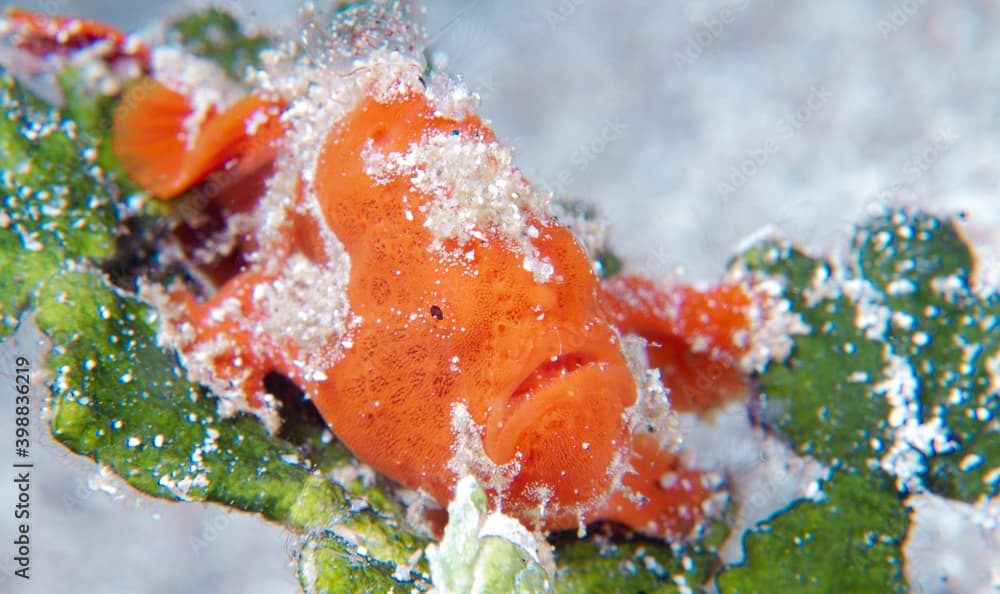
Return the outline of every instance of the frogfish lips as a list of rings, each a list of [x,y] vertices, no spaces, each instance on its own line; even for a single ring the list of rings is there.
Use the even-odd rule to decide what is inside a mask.
[[[484,437],[484,450],[496,464],[517,461],[520,469],[507,493],[506,500],[517,502],[518,511],[530,515],[544,509],[546,525],[554,521],[569,529],[579,523],[576,508],[590,507],[607,496],[626,468],[617,455],[631,438],[625,412],[636,400],[636,386],[614,332],[606,325],[595,321],[582,330],[577,326],[553,328],[529,341],[526,358],[518,362],[519,380],[495,398],[487,416]]]

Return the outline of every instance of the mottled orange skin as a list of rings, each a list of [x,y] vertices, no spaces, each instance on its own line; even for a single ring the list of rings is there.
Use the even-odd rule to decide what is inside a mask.
[[[505,239],[487,231],[485,241],[475,240],[463,246],[461,251],[476,250],[472,264],[438,257],[427,250],[433,239],[419,216],[407,221],[399,200],[405,193],[416,210],[431,198],[412,191],[409,179],[397,178],[376,187],[365,173],[360,152],[369,138],[381,152],[406,151],[409,145],[432,133],[459,134],[469,139],[492,140],[492,133],[475,117],[459,122],[437,117],[423,96],[415,95],[386,106],[367,98],[329,136],[321,156],[316,188],[327,220],[352,257],[349,296],[352,311],[363,319],[353,346],[328,373],[330,384],[315,387],[314,401],[336,434],[361,458],[407,486],[423,488],[440,501],[448,501],[454,478],[447,469],[454,437],[448,423],[454,402],[464,402],[476,423],[484,427],[483,440],[486,453],[498,465],[517,458],[523,468],[506,493],[503,506],[514,513],[542,503],[524,491],[534,483],[548,484],[563,505],[579,504],[602,494],[614,451],[611,441],[628,442],[622,412],[635,400],[635,388],[613,331],[600,313],[596,297],[596,279],[586,258],[567,229],[535,220],[542,234],[534,246],[551,258],[558,281],[540,284],[521,265],[523,255],[505,246]],[[574,524],[573,516],[547,520],[560,527]],[[581,446],[587,439],[597,444],[587,450]]]
[[[756,299],[745,285],[725,285],[705,291],[683,288],[666,290],[638,277],[620,277],[601,283],[573,235],[554,221],[530,220],[541,232],[532,244],[556,269],[551,281],[539,282],[521,266],[524,256],[487,228],[485,238],[447,247],[476,252],[472,261],[428,251],[432,238],[421,217],[404,217],[402,196],[413,213],[430,198],[415,191],[405,176],[377,182],[366,175],[361,154],[370,140],[379,152],[401,151],[435,133],[457,134],[469,140],[491,141],[494,133],[476,116],[457,121],[436,114],[423,94],[415,93],[382,103],[367,97],[332,129],[321,148],[315,187],[324,220],[347,249],[351,263],[348,297],[351,313],[363,321],[342,337],[351,343],[317,380],[293,362],[304,357],[293,340],[283,343],[254,330],[265,317],[252,298],[254,288],[281,278],[281,262],[298,252],[319,263],[326,259],[315,219],[294,216],[287,227],[287,243],[270,256],[280,263],[275,277],[256,271],[214,271],[219,290],[202,303],[185,290],[174,293],[194,331],[192,345],[226,337],[233,347],[213,361],[216,376],[258,390],[269,371],[282,372],[305,390],[334,432],[361,460],[407,487],[424,490],[443,505],[450,500],[456,477],[449,467],[456,436],[451,425],[455,404],[464,405],[478,427],[485,453],[495,466],[516,461],[521,468],[505,490],[493,489],[489,471],[478,470],[496,506],[544,530],[575,528],[580,521],[611,520],[656,537],[685,535],[702,515],[701,505],[711,494],[697,470],[685,468],[675,454],[662,450],[649,434],[632,434],[622,413],[637,399],[637,387],[621,351],[620,334],[632,333],[647,337],[650,362],[661,369],[675,407],[699,411],[747,393],[746,380],[736,364],[746,347],[733,341],[734,330],[749,329],[747,311]],[[150,191],[166,199],[198,184],[227,164],[227,184],[214,195],[221,213],[246,212],[256,202],[275,155],[272,140],[286,133],[275,116],[254,137],[245,135],[245,120],[263,107],[275,114],[282,108],[249,96],[225,112],[208,114],[197,142],[189,147],[177,135],[190,110],[183,96],[146,79],[129,88],[114,116],[113,147],[127,173]],[[239,304],[240,319],[215,320],[210,310],[230,299]],[[615,463],[624,460],[632,467],[616,486]],[[711,347],[707,352],[693,352],[696,336]],[[541,485],[551,498],[540,517]],[[245,237],[243,250],[255,250],[254,237]],[[676,306],[665,316],[664,303]]]

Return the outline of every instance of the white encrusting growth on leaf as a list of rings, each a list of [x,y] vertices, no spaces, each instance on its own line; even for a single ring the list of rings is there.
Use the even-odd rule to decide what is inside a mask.
[[[888,425],[895,439],[879,462],[882,470],[895,477],[897,486],[902,492],[919,492],[924,489],[920,476],[925,470],[924,457],[947,453],[955,449],[958,445],[948,437],[942,420],[939,416],[921,423],[920,385],[912,367],[907,360],[891,353],[889,345],[885,345],[887,363],[884,372],[884,379],[873,387],[874,392],[885,397],[889,407]]]
[[[863,279],[851,278],[842,280],[841,287],[844,295],[848,297],[855,305],[855,326],[864,332],[866,338],[882,343],[886,338],[895,312],[884,305],[884,295],[870,282]]]
[[[193,500],[191,493],[192,489],[203,489],[209,486],[210,482],[206,474],[200,473],[193,476],[186,476],[176,479],[170,474],[166,474],[160,477],[158,484],[178,499],[184,501],[189,501]]]
[[[985,371],[990,382],[989,389],[990,393],[1000,396],[1000,349],[998,351],[986,357],[985,364]]]
[[[747,349],[740,361],[740,367],[745,373],[762,372],[770,362],[781,362],[788,358],[792,351],[794,344],[793,336],[807,334],[813,330],[803,320],[800,314],[792,311],[790,301],[781,297],[782,287],[779,281],[757,274],[750,285],[754,298],[752,305],[746,310],[746,317],[751,331],[744,344],[739,345]],[[727,283],[738,280],[741,275],[736,271],[726,278]]]
[[[963,275],[955,274],[938,277],[931,279],[930,284],[931,289],[943,297],[948,301],[953,303],[968,296],[970,292],[970,288],[966,280]]]

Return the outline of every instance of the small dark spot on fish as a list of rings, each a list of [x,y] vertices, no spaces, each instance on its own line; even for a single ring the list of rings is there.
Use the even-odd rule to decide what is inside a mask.
[[[443,313],[439,306],[433,304],[430,308],[430,313],[435,319],[439,320],[443,320]]]
[[[451,130],[451,135],[454,136],[458,136],[460,135],[460,131],[458,129],[455,129]]]

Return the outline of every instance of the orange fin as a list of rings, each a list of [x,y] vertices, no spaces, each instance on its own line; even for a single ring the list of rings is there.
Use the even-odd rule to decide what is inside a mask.
[[[206,178],[209,174],[226,168],[227,178],[222,185],[228,185],[274,159],[275,149],[272,142],[284,132],[279,117],[283,106],[251,96],[245,97],[220,113],[211,107],[199,117],[190,99],[151,78],[143,78],[128,88],[114,112],[112,120],[112,148],[127,174],[145,189],[162,198],[174,197]],[[193,117],[201,119],[198,126],[188,126]]]
[[[706,516],[706,504],[716,491],[706,483],[706,478],[698,470],[686,467],[675,453],[660,450],[656,440],[648,435],[638,435],[635,439],[632,456],[629,461],[632,470],[623,476],[623,487],[613,493],[606,506],[593,512],[587,517],[588,521],[609,520],[623,523],[641,532],[673,541],[679,540],[690,534]]]
[[[750,350],[749,337],[755,314],[760,305],[749,286],[742,284],[721,284],[705,289],[682,286],[665,288],[643,278],[623,275],[610,278],[602,283],[602,300],[621,332],[638,334],[652,340],[662,337],[679,337],[695,352],[707,352],[713,359],[736,360]]]
[[[41,57],[53,53],[61,53],[78,51],[103,41],[110,42],[111,46],[108,52],[101,56],[107,61],[112,61],[119,58],[130,57],[138,60],[145,70],[149,66],[149,48],[120,30],[100,22],[72,16],[53,16],[43,13],[17,8],[7,8],[3,18],[12,28],[14,45]]]
[[[682,411],[705,410],[748,395],[749,385],[741,360],[752,349],[750,342],[754,321],[759,315],[759,298],[748,286],[740,284],[721,284],[705,289],[683,286],[664,288],[640,277],[618,276],[602,282],[602,301],[621,332],[639,335],[648,340],[647,352],[650,366],[661,370],[664,384],[671,389],[670,399],[673,406]]]

